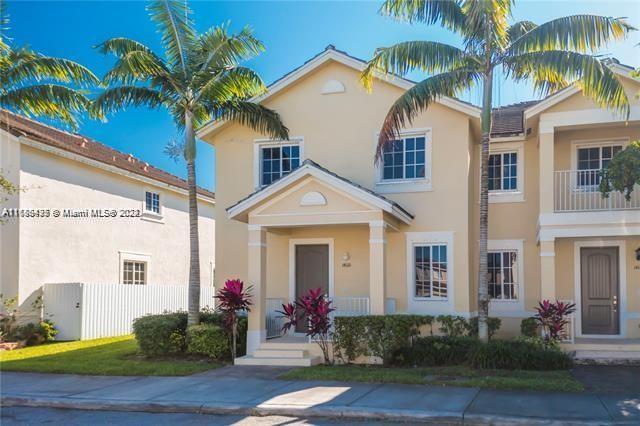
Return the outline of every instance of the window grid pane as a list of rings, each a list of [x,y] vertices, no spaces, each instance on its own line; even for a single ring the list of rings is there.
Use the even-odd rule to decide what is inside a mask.
[[[145,210],[151,212],[159,214],[160,212],[160,208],[159,201],[160,195],[157,193],[146,191],[145,194]]]
[[[517,152],[505,152],[507,153],[490,154],[488,168],[488,185],[489,191],[512,191],[517,190]]]
[[[261,183],[264,186],[268,185],[295,170],[300,164],[300,150],[298,145],[284,145],[275,147],[266,147],[262,148]]]
[[[446,298],[448,293],[447,263],[446,245],[422,245],[414,247],[414,251],[415,275],[414,279],[415,283],[415,297],[428,298]]]
[[[491,299],[506,300],[517,300],[518,296],[517,291],[517,279],[518,275],[517,258],[517,252],[512,250],[505,251],[495,251],[489,252],[487,260],[488,264],[488,285],[489,295]]]
[[[123,261],[123,284],[134,285],[146,285],[146,262],[132,261]]]
[[[407,137],[390,142],[383,147],[383,153],[382,158],[383,162],[382,171],[382,180],[411,179],[425,178],[425,149],[426,141],[425,137]]]
[[[622,150],[622,145],[606,145],[596,147],[578,148],[577,152],[578,180],[578,186],[595,186],[600,184],[600,177],[599,170],[607,167],[610,161],[616,154]]]

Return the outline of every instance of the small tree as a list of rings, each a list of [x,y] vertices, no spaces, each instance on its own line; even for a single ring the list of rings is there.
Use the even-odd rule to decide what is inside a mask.
[[[249,312],[252,304],[250,294],[252,287],[250,286],[245,289],[243,281],[236,279],[226,281],[224,287],[220,289],[216,297],[219,301],[217,309],[224,315],[224,325],[232,339],[232,360],[235,361],[237,348],[237,336],[238,316],[239,312]]]
[[[613,157],[605,169],[600,171],[601,178],[599,189],[604,198],[608,198],[610,193],[615,190],[623,194],[626,200],[630,201],[632,192],[635,185],[640,185],[640,141],[633,141],[623,150]]]
[[[553,344],[560,341],[562,332],[564,328],[569,322],[567,317],[575,311],[575,304],[571,303],[566,303],[559,301],[552,303],[548,300],[543,300],[536,308],[537,313],[534,318],[541,325],[543,337],[546,342]]]
[[[306,335],[315,340],[320,347],[323,354],[325,364],[332,364],[332,359],[329,348],[331,339],[331,322],[330,313],[336,310],[331,306],[331,302],[323,292],[321,288],[314,289],[316,290],[311,289],[295,303],[289,303],[282,306],[282,311],[277,311],[286,320],[281,331],[287,331],[298,324],[299,321],[306,321],[307,325]]]

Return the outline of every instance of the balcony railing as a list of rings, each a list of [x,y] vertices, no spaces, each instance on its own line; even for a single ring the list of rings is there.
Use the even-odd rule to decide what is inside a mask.
[[[571,170],[555,171],[554,182],[554,208],[556,212],[573,212],[596,211],[640,209],[640,188],[636,185],[629,201],[625,199],[624,195],[617,191],[612,191],[607,198],[603,198],[599,190],[600,179],[600,170],[595,169],[593,170]]]

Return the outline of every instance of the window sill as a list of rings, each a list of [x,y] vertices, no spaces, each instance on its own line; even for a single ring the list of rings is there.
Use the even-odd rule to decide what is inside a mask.
[[[519,191],[497,191],[493,192],[489,192],[489,203],[507,203],[524,202],[525,200],[523,192]]]
[[[164,223],[164,219],[162,215],[154,213],[147,212],[143,212],[141,218],[143,220],[156,223]]]
[[[432,191],[431,181],[428,179],[408,179],[406,180],[399,180],[379,181],[375,183],[375,191],[382,194],[387,193],[395,193],[418,192]]]
[[[414,297],[412,300],[416,302],[447,302],[450,300],[447,298],[438,298],[418,297]]]

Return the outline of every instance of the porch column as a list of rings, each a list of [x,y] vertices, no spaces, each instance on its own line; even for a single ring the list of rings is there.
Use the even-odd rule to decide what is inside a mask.
[[[556,301],[555,276],[555,243],[552,239],[551,241],[540,241],[540,261],[541,269],[540,273],[541,285],[541,299],[544,300]]]
[[[540,214],[550,213],[554,213],[554,199],[555,195],[554,174],[554,126],[541,122],[539,129],[539,165],[540,169],[539,184],[540,208]]]
[[[370,249],[369,266],[369,276],[370,284],[369,288],[370,314],[375,315],[381,315],[385,313],[386,290],[386,226],[383,220],[370,222],[370,236],[369,243]]]
[[[248,225],[248,285],[252,285],[252,298],[253,304],[248,315],[247,350],[247,354],[252,354],[258,347],[261,343],[266,341],[266,262],[266,229],[258,225]]]

